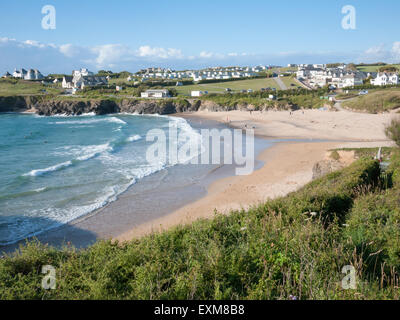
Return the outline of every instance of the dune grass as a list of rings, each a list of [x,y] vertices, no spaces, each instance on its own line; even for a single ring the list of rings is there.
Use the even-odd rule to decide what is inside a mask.
[[[387,89],[385,90],[379,90],[368,94],[343,103],[343,106],[350,109],[364,111],[371,113],[387,112],[395,109],[400,108],[400,89]]]
[[[199,221],[189,226],[180,226],[169,231],[122,244],[101,241],[87,249],[79,251],[70,247],[59,250],[32,242],[22,247],[19,252],[0,260],[0,299],[288,299],[291,294],[301,299],[398,299],[400,295],[399,285],[400,251],[400,205],[398,201],[400,193],[400,155],[396,152],[386,178],[390,177],[390,184],[382,182],[379,164],[366,158],[361,159],[348,168],[312,182],[300,190],[285,197],[271,201],[247,211],[236,211],[227,216],[216,213],[213,219]],[[55,290],[44,291],[41,287],[43,265],[53,265],[57,271],[57,286]],[[344,290],[341,285],[344,275],[341,271],[345,265],[353,265],[357,274],[357,290]]]

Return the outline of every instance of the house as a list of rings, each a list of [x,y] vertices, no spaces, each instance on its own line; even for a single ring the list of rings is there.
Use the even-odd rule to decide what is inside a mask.
[[[24,79],[24,78],[27,73],[27,71],[26,70],[22,68],[22,69],[19,70],[15,69],[12,76],[15,78],[17,78]]]
[[[199,97],[203,96],[204,92],[203,94],[203,91],[191,91],[191,96],[194,97]]]
[[[66,89],[70,89],[74,88],[74,85],[72,81],[73,77],[71,76],[64,76],[62,82],[62,88]]]
[[[1,77],[4,78],[10,78],[12,75],[8,72],[7,72]]]
[[[75,88],[76,89],[84,89],[84,87],[88,86],[92,86],[107,85],[108,83],[107,78],[103,76],[83,76],[79,73],[72,72],[76,75],[71,76],[67,76],[63,77],[62,86],[62,88],[67,89]]]
[[[24,77],[24,80],[39,80],[44,79],[44,76],[41,74],[39,70],[35,69],[29,69]]]
[[[73,76],[84,76],[82,77],[90,76],[94,76],[94,73],[89,71],[87,68],[82,68],[79,70],[74,70],[72,73]]]
[[[363,80],[361,76],[355,73],[351,74],[349,74],[342,77],[341,79],[341,83],[339,84],[339,88],[353,87],[357,85],[361,85],[363,84]]]
[[[384,72],[382,73],[378,73],[376,77],[377,78],[371,79],[371,84],[377,86],[394,85],[398,85],[399,83],[399,75],[395,73],[388,73]]]
[[[27,80],[39,80],[44,79],[44,77],[40,72],[39,70],[35,69],[29,69],[29,71],[26,70],[22,68],[23,69],[17,70],[15,68],[15,70],[12,76],[15,78],[17,78]]]
[[[79,88],[82,90],[87,86],[91,86],[107,85],[108,83],[107,79],[103,76],[74,76],[72,80],[73,83],[75,88]]]
[[[164,98],[169,97],[169,92],[167,89],[164,89],[160,90],[146,90],[146,91],[141,93],[141,97],[144,98]]]

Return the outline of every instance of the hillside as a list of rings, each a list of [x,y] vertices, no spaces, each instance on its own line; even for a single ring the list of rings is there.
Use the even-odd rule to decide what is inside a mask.
[[[228,217],[215,213],[214,219],[197,222],[190,226],[179,227],[164,233],[150,236],[124,244],[113,244],[109,242],[100,242],[90,248],[80,251],[67,247],[60,251],[33,243],[21,248],[21,253],[0,259],[0,299],[277,299],[289,299],[290,295],[303,299],[398,299],[400,295],[398,283],[400,263],[400,230],[398,226],[400,219],[400,155],[398,151],[392,151],[391,166],[386,174],[381,173],[378,163],[366,158],[360,159],[348,168],[314,181],[300,190],[285,197],[271,201],[247,211],[233,212]],[[57,289],[45,292],[41,289],[42,265],[53,265],[57,270]],[[357,290],[344,290],[340,284],[344,276],[341,271],[347,264],[356,268]]]
[[[360,96],[352,100],[344,102],[343,106],[350,109],[364,111],[372,113],[385,112],[400,108],[400,89],[386,89],[384,90],[377,90],[363,96]]]

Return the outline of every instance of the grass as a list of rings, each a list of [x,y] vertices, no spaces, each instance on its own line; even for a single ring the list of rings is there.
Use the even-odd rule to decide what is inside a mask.
[[[174,87],[180,95],[191,95],[191,91],[207,91],[210,93],[214,93],[221,94],[226,92],[225,89],[228,88],[232,89],[233,92],[239,92],[242,90],[246,90],[251,89],[254,91],[258,91],[262,88],[268,88],[266,87],[274,88],[278,90],[280,89],[278,85],[273,78],[263,78],[261,79],[254,79],[244,80],[232,81],[217,83],[212,83],[192,85],[178,87]]]
[[[368,94],[343,103],[343,106],[350,109],[364,111],[371,113],[386,112],[390,111],[394,109],[400,108],[400,90],[396,88],[397,89],[392,89],[378,90],[371,92]]]
[[[391,123],[386,129],[386,134],[391,140],[395,141],[398,146],[400,147],[400,118],[396,118],[398,119],[392,119]]]
[[[360,71],[367,72],[378,72],[381,67],[385,67],[381,65],[372,65],[370,66],[359,66],[356,68]],[[400,69],[400,64],[396,64],[394,65],[390,65],[396,67],[399,69]]]
[[[356,159],[366,158],[373,159],[377,154],[379,150],[379,148],[340,148],[342,149],[336,149],[331,152],[346,151],[350,152],[353,151]],[[381,154],[384,161],[388,161],[392,157],[394,153],[394,149],[390,147],[383,147],[381,150]]]
[[[281,77],[281,79],[283,82],[287,87],[287,88],[292,89],[299,87],[301,87],[301,85],[292,77]]]
[[[61,89],[55,86],[44,86],[41,82],[20,80],[14,79],[0,79],[0,96],[5,96],[38,95],[53,94],[57,94],[61,93]]]
[[[392,163],[388,173],[392,182],[389,188],[384,188],[378,163],[364,157],[349,167],[312,182],[300,190],[285,197],[270,201],[246,211],[236,211],[227,216],[216,213],[213,219],[199,221],[189,226],[182,226],[163,233],[149,236],[127,243],[98,242],[90,248],[79,251],[70,247],[59,250],[32,242],[22,247],[19,252],[0,260],[0,299],[221,299],[289,299],[290,295],[303,299],[396,299],[400,297],[399,283],[400,253],[400,205],[398,201],[400,193],[400,155],[398,151],[392,158]],[[41,287],[43,265],[53,265],[57,271],[57,289],[44,292]],[[357,290],[344,290],[341,286],[342,268],[347,265],[355,266],[357,277]]]

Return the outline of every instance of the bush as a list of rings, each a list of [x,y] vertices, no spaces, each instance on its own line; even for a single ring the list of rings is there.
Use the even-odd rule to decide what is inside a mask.
[[[362,212],[366,202],[359,203],[360,191],[375,185],[380,173],[378,162],[362,159],[348,168],[322,178],[287,196],[244,211],[233,212],[228,216],[216,214],[212,220],[199,221],[189,226],[181,226],[160,234],[153,235],[124,244],[101,242],[79,252],[70,247],[57,250],[34,243],[29,244],[19,252],[0,260],[0,299],[260,299],[287,299],[291,294],[303,299],[355,299],[398,298],[398,293],[389,288],[385,291],[379,291],[379,279],[367,278],[375,260],[366,260],[365,264],[357,264],[360,257],[355,249],[366,241],[380,240],[377,244],[385,247],[385,257],[383,261],[389,267],[396,265],[396,239],[389,239],[395,236],[399,239],[395,215],[386,222],[387,228],[380,231],[377,224],[374,228],[375,215],[365,217]],[[356,266],[362,280],[357,291],[344,291],[340,286],[342,267],[349,264]],[[60,276],[57,281],[57,289],[44,293],[40,286],[42,276],[41,265],[53,265]],[[378,214],[389,216],[395,205],[394,196],[386,208],[385,201],[376,204],[368,200],[369,206],[376,205]],[[360,219],[369,220],[372,228],[359,237]],[[349,213],[351,229],[344,233],[340,221],[348,218]],[[390,232],[386,237],[384,231]]]
[[[391,140],[395,141],[398,146],[400,146],[400,119],[393,119],[391,123],[386,129],[386,134]]]

